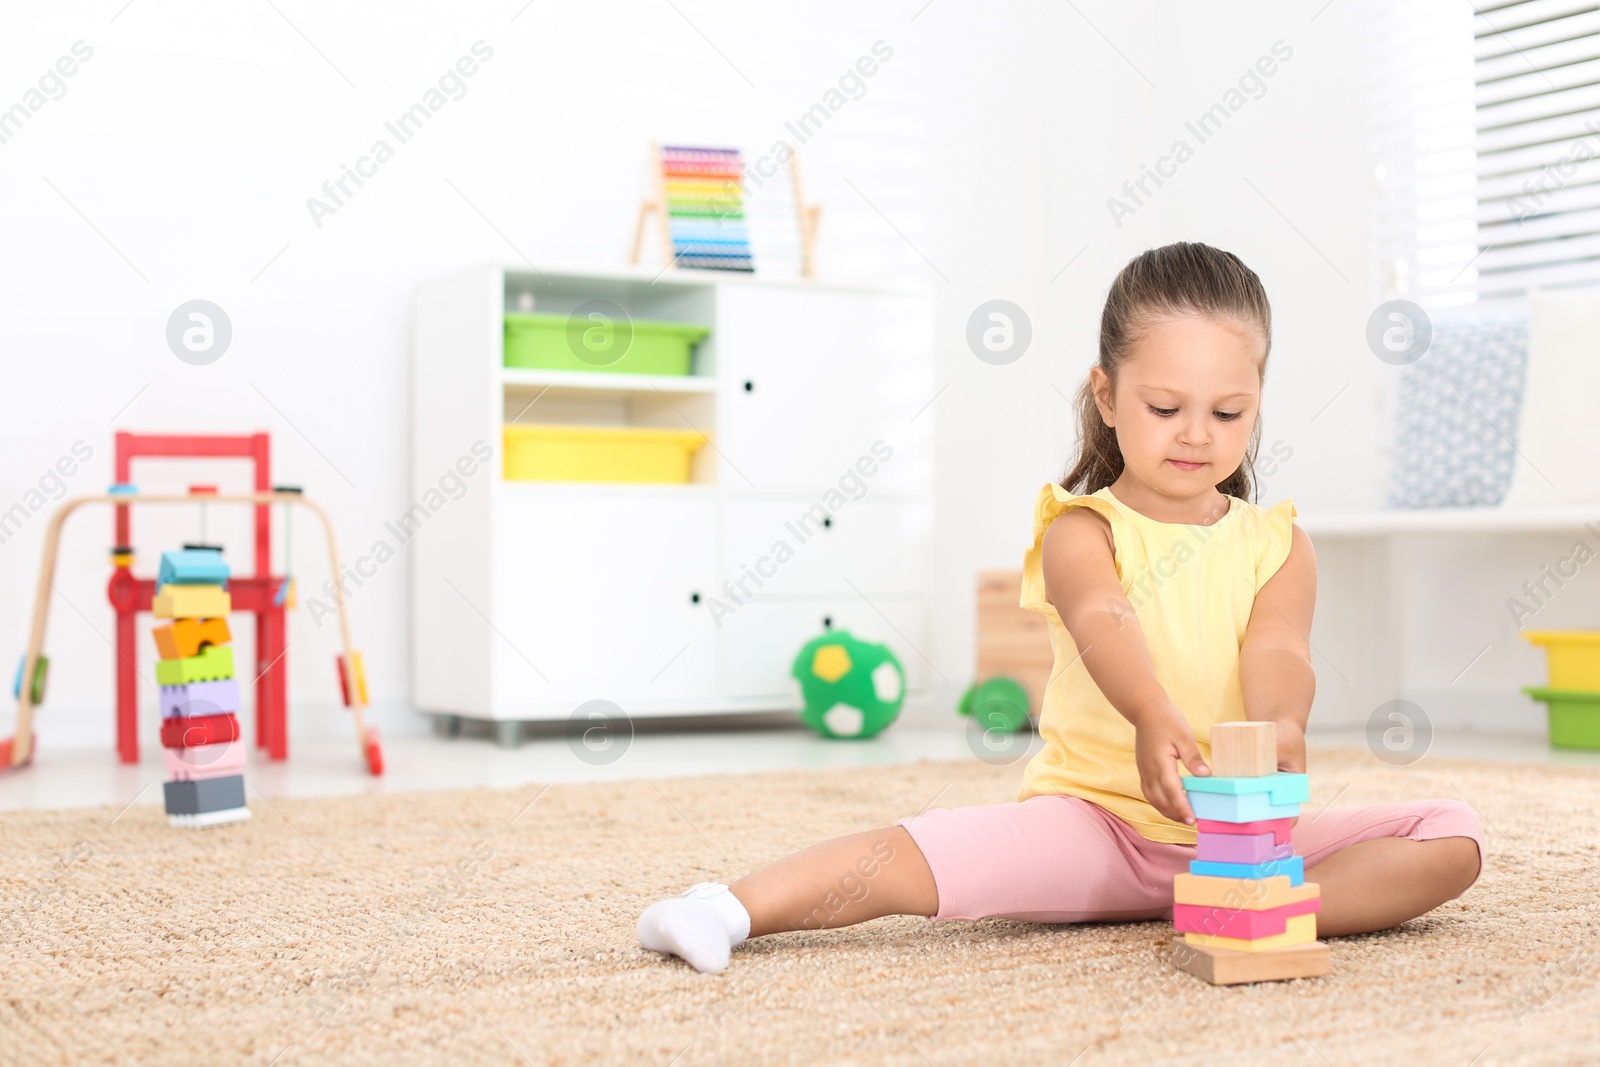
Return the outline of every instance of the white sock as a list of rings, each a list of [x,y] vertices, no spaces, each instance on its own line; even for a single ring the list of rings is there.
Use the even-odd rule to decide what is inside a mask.
[[[746,941],[750,928],[750,915],[725,883],[700,882],[683,892],[679,898],[660,901],[647,908],[637,920],[637,937],[646,949],[678,956],[702,973],[719,973],[727,967],[731,949]]]

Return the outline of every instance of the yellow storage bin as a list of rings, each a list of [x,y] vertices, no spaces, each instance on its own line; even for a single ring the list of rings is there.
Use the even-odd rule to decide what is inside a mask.
[[[573,425],[508,424],[503,427],[505,480],[540,481],[689,483],[694,452],[708,439],[694,430]]]
[[[1523,631],[1522,636],[1534,644],[1545,647],[1548,667],[1548,689],[1600,691],[1600,631]]]

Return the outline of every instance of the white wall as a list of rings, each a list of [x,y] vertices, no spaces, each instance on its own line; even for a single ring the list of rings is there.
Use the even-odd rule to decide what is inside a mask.
[[[895,53],[801,150],[808,194],[824,206],[821,266],[835,275],[885,279],[919,261],[878,212],[909,233],[925,229],[925,46],[907,12],[833,3],[757,20],[733,3],[557,5],[515,3],[310,5],[70,4],[13,16],[0,42],[0,107],[8,107],[80,39],[94,53],[0,150],[0,193],[6,234],[0,255],[0,398],[0,507],[9,506],[79,439],[95,452],[69,489],[98,492],[110,481],[112,430],[272,431],[277,481],[298,483],[332,511],[347,555],[363,551],[406,508],[407,328],[410,293],[419,281],[487,261],[615,266],[628,255],[650,139],[767,147],[881,39]],[[39,727],[45,740],[110,743],[113,616],[104,598],[111,517],[84,513],[70,527],[47,645],[54,673]],[[407,567],[396,560],[358,592],[350,610],[377,706],[395,726],[405,717]],[[318,228],[306,205],[480,39],[494,53],[422,130]],[[334,706],[334,627],[314,628],[302,610],[290,622],[293,726],[346,730]],[[45,510],[0,549],[0,662],[24,648]],[[233,345],[219,362],[200,368],[179,362],[164,343],[165,320],[180,302],[199,297],[217,302],[233,321]],[[141,570],[195,531],[193,514],[138,524]],[[294,538],[302,597],[328,577],[303,519]],[[138,481],[174,486],[243,476],[152,467]],[[209,526],[243,563],[247,528]],[[150,642],[138,647],[147,678]]]
[[[971,674],[974,571],[1019,565],[1037,489],[1063,472],[1075,434],[1070,398],[1093,360],[1100,301],[1115,270],[1141,249],[1183,237],[1235,250],[1265,278],[1277,320],[1267,380],[1263,453],[1280,440],[1294,452],[1262,490],[1263,503],[1293,495],[1303,509],[1376,506],[1383,487],[1382,370],[1361,342],[1372,286],[1363,3],[1112,4],[821,3],[773,13],[727,2],[374,4],[117,4],[15,15],[0,43],[0,107],[7,107],[80,39],[95,53],[0,151],[0,370],[0,508],[10,505],[79,439],[95,450],[70,490],[97,491],[109,481],[112,428],[274,432],[276,480],[299,483],[331,509],[347,552],[358,553],[405,507],[407,307],[416,283],[485,260],[610,266],[626,257],[650,138],[766,146],[880,39],[895,54],[802,150],[808,193],[824,207],[820,265],[834,277],[923,282],[937,295],[939,490],[928,656],[951,682],[931,714],[944,716]],[[84,515],[70,533],[49,640],[55,672],[41,731],[100,745],[110,740],[111,614],[103,599],[110,516]],[[318,227],[305,204],[480,39],[494,53],[416,137]],[[405,722],[406,568],[394,563],[358,593],[351,612],[379,708],[392,728]],[[1294,55],[1135,215],[1116,225],[1105,202],[1151,163],[1280,39]],[[295,729],[344,730],[334,706],[332,628],[315,629],[301,611],[290,624]],[[45,516],[0,547],[0,662],[22,649]],[[207,368],[184,365],[165,347],[164,324],[177,304],[200,296],[222,305],[235,328],[230,352]],[[1031,351],[1009,367],[981,363],[965,345],[965,322],[976,304],[1000,296],[1024,306],[1035,328]],[[191,514],[139,527],[143,561],[195,532]],[[296,573],[307,592],[326,578],[307,523],[296,523]],[[211,532],[243,550],[245,527],[211,516]],[[172,471],[166,484],[239,476]]]

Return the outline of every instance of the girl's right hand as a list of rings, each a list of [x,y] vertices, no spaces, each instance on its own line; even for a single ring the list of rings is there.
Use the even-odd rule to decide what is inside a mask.
[[[1209,775],[1210,771],[1202,759],[1188,723],[1175,707],[1168,712],[1152,715],[1136,728],[1136,759],[1143,795],[1162,815],[1176,822],[1192,825],[1195,820],[1180,779],[1180,762],[1195,776]]]

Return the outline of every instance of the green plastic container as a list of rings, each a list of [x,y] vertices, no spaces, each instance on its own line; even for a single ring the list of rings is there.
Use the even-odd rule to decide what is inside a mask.
[[[504,324],[504,366],[512,368],[584,371],[683,376],[689,374],[694,346],[710,334],[709,327],[681,323],[623,320],[597,315],[587,320],[560,314],[507,312]]]
[[[1522,691],[1547,705],[1550,742],[1553,747],[1600,751],[1600,691],[1554,689],[1543,687],[1523,687]]]

